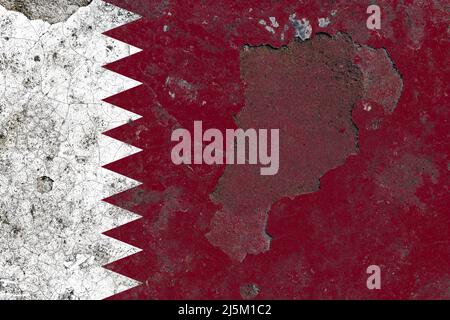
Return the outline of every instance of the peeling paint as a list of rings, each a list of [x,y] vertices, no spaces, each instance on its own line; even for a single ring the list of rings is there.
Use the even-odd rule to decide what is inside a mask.
[[[328,26],[331,22],[329,18],[328,17],[326,18],[318,18],[318,21],[319,27],[324,28]]]
[[[312,27],[307,19],[304,18],[300,20],[296,18],[296,14],[292,14],[289,18],[292,24],[295,29],[295,37],[300,39],[300,40],[304,41],[310,38],[312,34]]]

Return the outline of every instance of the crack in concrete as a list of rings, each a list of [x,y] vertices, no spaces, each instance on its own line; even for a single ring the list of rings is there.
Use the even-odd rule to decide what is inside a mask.
[[[52,24],[65,21],[81,7],[89,5],[93,0],[60,0],[56,1],[40,0],[0,0],[0,5],[4,6],[8,10],[16,11],[22,13],[28,18],[34,20],[42,20]]]

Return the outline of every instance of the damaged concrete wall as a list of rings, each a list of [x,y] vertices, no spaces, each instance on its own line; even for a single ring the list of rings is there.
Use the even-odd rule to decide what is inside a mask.
[[[35,20],[40,19],[52,23],[63,22],[79,9],[81,6],[86,6],[92,2],[92,0],[60,0],[56,1],[40,0],[0,0],[0,4],[7,9],[20,12],[30,19]]]
[[[133,282],[103,270],[101,265],[128,255],[108,269],[140,281],[142,285],[113,297],[117,299],[253,299],[411,299],[449,297],[447,175],[445,106],[448,99],[445,82],[447,13],[438,1],[428,4],[414,0],[409,7],[385,1],[382,30],[367,30],[365,1],[315,1],[310,7],[299,1],[245,1],[236,6],[221,1],[131,1],[107,0],[144,15],[143,19],[108,33],[142,48],[144,52],[109,65],[109,69],[145,83],[107,101],[143,116],[136,122],[137,116],[98,102],[102,99],[136,84],[100,67],[136,50],[99,34],[136,17],[95,0],[86,8],[67,1],[4,1],[0,14],[0,299],[57,299],[102,298],[132,286]],[[289,149],[281,146],[283,162],[279,176],[266,182],[259,177],[231,172],[229,168],[176,166],[169,160],[172,130],[190,125],[195,118],[221,129],[239,125],[282,128],[284,137],[291,136]],[[381,292],[366,291],[366,267],[375,264],[383,270]],[[142,219],[123,225],[135,217],[99,201],[114,193],[108,202],[142,215]],[[109,128],[108,136],[144,148],[142,153],[113,162],[137,150],[99,134]],[[138,183],[99,169],[108,162],[108,169],[143,182],[141,186],[120,193]],[[107,235],[143,249],[139,254],[127,256],[138,250],[99,235],[108,229]],[[269,110],[273,105],[284,110]]]
[[[100,102],[100,98],[106,97],[135,85],[135,83],[103,69],[102,65],[130,54],[135,49],[101,35],[102,32],[135,19],[134,15],[96,0],[87,7],[77,9],[91,1],[8,1],[0,1],[7,8],[23,12],[9,11],[0,6],[0,286],[0,299],[73,299],[86,298],[99,299],[130,287],[135,282],[105,270],[100,266],[136,251],[134,248],[121,244],[101,235],[104,231],[133,219],[133,215],[101,202],[102,198],[135,185],[132,181],[98,168],[102,165],[136,151],[130,147],[112,139],[101,136],[101,132],[126,122],[134,115]],[[29,20],[23,13],[30,18],[46,20]]]

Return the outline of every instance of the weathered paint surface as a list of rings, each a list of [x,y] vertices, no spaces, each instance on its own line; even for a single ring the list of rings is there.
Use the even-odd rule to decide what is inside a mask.
[[[143,285],[112,297],[116,299],[139,298],[321,298],[449,298],[450,273],[448,190],[448,14],[442,2],[410,1],[406,4],[379,0],[383,13],[383,28],[377,32],[366,29],[368,1],[258,1],[207,3],[192,1],[130,1],[110,0],[115,4],[143,15],[141,20],[112,31],[107,34],[142,48],[143,52],[109,65],[109,69],[143,82],[142,86],[110,98],[109,102],[142,115],[141,119],[106,133],[143,149],[141,153],[111,164],[107,168],[143,182],[141,186],[108,199],[112,203],[142,215],[141,219],[106,233],[111,236],[141,248],[142,252],[109,265],[110,269],[140,281]],[[261,178],[249,169],[201,166],[174,166],[170,160],[170,133],[177,127],[192,128],[193,120],[202,120],[205,126],[223,129],[244,126],[280,127],[289,143],[281,153],[282,170],[279,177]],[[369,291],[366,286],[366,268],[374,263],[382,268],[383,290]],[[312,29],[311,35],[303,33],[297,21],[308,22]]]
[[[106,101],[143,116],[137,121],[135,115],[98,102],[100,98],[131,87],[134,82],[100,69],[100,65],[133,53],[129,46],[100,36],[99,32],[132,20],[133,16],[96,0],[87,8],[77,9],[91,1],[64,1],[0,0],[0,4],[39,21],[30,21],[21,14],[0,8],[0,79],[1,127],[0,136],[1,204],[0,219],[0,298],[50,298],[54,299],[101,298],[133,284],[101,269],[99,265],[137,251],[100,237],[100,232],[134,218],[131,214],[99,202],[100,198],[137,184],[98,167],[132,153],[135,149],[98,135],[102,131],[128,122],[106,134],[144,150],[139,153],[106,167],[144,184],[106,200],[143,217],[106,234],[144,250],[107,266],[112,270],[139,281],[143,284],[112,298],[206,298],[279,299],[386,298],[395,299],[450,298],[450,215],[448,207],[448,119],[449,47],[448,6],[442,1],[376,1],[382,9],[382,29],[370,32],[366,27],[366,7],[374,1],[183,1],[111,0],[107,1],[142,15],[142,19],[107,34],[145,50],[108,67],[144,83]],[[282,172],[266,181],[246,168],[197,166],[179,167],[172,165],[170,155],[172,130],[179,127],[192,128],[193,120],[203,120],[205,127],[278,126],[291,141],[281,154]],[[382,291],[368,291],[366,268],[374,263],[382,269]]]

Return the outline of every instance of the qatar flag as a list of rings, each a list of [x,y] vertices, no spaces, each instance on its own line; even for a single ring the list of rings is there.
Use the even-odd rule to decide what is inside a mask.
[[[0,282],[0,300],[57,300],[76,299],[151,300],[371,300],[450,299],[450,242],[448,113],[449,51],[448,7],[443,2],[343,1],[290,1],[109,0],[48,2],[0,0]],[[178,314],[212,316],[217,309],[183,304]],[[237,314],[269,314],[268,304],[252,309],[236,309]]]

